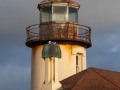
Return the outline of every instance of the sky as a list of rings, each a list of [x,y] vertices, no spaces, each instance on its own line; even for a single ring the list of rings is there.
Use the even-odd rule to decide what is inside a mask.
[[[0,90],[30,90],[30,84],[31,64],[31,48],[29,48],[25,46],[26,34],[26,27],[30,25],[39,23],[39,11],[37,8],[37,4],[40,3],[40,0],[0,0]],[[87,50],[87,66],[90,67],[94,67],[106,69],[120,72],[120,9],[120,0],[75,0],[81,4],[81,7],[79,11],[79,22],[80,24],[90,26],[92,30],[92,47],[88,49]]]

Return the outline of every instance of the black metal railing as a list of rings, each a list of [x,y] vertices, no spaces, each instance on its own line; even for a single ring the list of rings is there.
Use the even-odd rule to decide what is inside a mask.
[[[51,23],[47,24],[38,24],[32,25],[26,28],[27,37],[26,41],[29,42],[27,41],[42,40],[54,40],[52,39],[57,40],[75,40],[87,42],[91,43],[91,28],[87,26],[83,25],[73,24],[69,23],[65,24],[67,23]]]

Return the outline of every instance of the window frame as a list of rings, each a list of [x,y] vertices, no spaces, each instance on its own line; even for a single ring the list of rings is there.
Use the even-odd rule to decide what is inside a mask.
[[[68,18],[69,22],[78,23],[78,10],[77,8],[69,7],[68,10],[68,15],[69,17]],[[70,9],[75,9],[77,12],[75,13],[73,14],[75,14],[75,18],[73,19],[76,21],[74,21],[70,20]]]
[[[68,22],[68,7],[65,3],[65,5],[58,5],[56,4],[52,6],[52,21],[59,22]],[[64,16],[64,20],[61,21],[57,20],[54,19],[54,14],[55,16],[54,9],[56,7],[65,7],[66,9],[65,13],[63,14]],[[64,10],[65,10],[65,9],[64,8]],[[61,15],[62,15],[62,14],[61,13]]]
[[[41,23],[46,22],[52,21],[52,6],[47,7],[41,8],[40,17],[40,21]],[[44,19],[43,16],[43,9],[46,9],[47,11],[47,8],[51,8],[50,9],[49,13],[46,13],[49,15],[49,19],[45,21],[42,19]]]

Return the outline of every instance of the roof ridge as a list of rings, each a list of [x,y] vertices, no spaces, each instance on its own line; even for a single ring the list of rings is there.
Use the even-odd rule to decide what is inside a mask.
[[[80,79],[79,78],[73,86],[72,88],[73,90],[74,86],[76,86],[76,85],[81,79],[85,77],[87,73],[91,68],[89,68],[85,70],[85,72]],[[81,73],[80,71],[79,73]]]
[[[76,74],[81,74],[79,73],[84,72],[82,76],[81,77],[81,78],[77,79],[76,83],[77,82],[80,80],[80,79],[84,77],[87,71],[88,70],[82,71]],[[75,83],[72,88],[77,84]]]
[[[87,71],[87,70],[88,69],[84,70],[71,76],[65,79],[64,80],[74,77],[74,76],[79,75],[80,75],[81,72],[83,72],[83,76],[82,74],[81,78],[77,79],[76,81],[77,83],[79,79],[80,80],[84,75]],[[73,86],[70,88],[73,88],[74,87],[76,83],[72,83]],[[68,85],[72,84],[70,83],[71,84],[66,84]],[[61,81],[60,82],[64,81],[63,80]]]
[[[120,86],[117,85],[108,79],[97,71],[96,68],[91,68],[91,70],[92,70],[100,76],[112,84],[118,87],[119,89],[120,87]]]
[[[87,69],[79,80],[83,77],[84,77],[88,70]],[[79,73],[81,73],[80,71]],[[77,79],[77,81],[78,81],[78,80]]]

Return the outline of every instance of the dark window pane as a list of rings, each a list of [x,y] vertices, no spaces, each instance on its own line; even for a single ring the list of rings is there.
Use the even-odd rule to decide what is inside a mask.
[[[47,22],[51,21],[52,8],[50,7],[46,7],[42,9],[42,18],[41,16],[42,22]]]
[[[76,56],[76,64],[78,67],[78,56]]]
[[[69,7],[69,20],[70,22],[74,22],[78,23],[78,9],[73,8]]]

